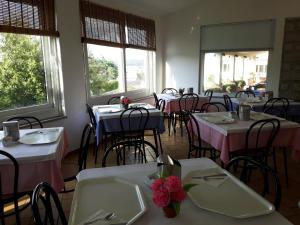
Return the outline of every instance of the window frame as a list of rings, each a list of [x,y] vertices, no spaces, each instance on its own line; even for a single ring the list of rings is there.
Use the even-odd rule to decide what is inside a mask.
[[[62,76],[61,71],[59,67],[60,63],[58,38],[50,36],[41,36],[41,43],[43,54],[43,61],[45,76],[45,82],[47,98],[47,102],[43,104],[27,106],[9,109],[1,110],[0,113],[0,122],[4,121],[11,117],[16,116],[28,115],[37,117],[41,120],[46,120],[65,116],[65,110],[62,104],[63,102],[61,90],[62,90]],[[18,33],[14,35],[19,35]]]
[[[99,104],[99,101],[104,103],[108,101],[108,99],[114,96],[126,95],[127,96],[133,99],[141,98],[150,95],[152,89],[154,89],[150,87],[153,86],[155,73],[156,63],[156,58],[155,51],[145,50],[143,51],[147,51],[147,60],[149,65],[152,65],[149,67],[146,84],[146,88],[142,88],[134,90],[128,91],[127,90],[127,82],[126,59],[126,49],[135,49],[133,48],[127,48],[117,47],[121,49],[122,49],[122,53],[123,79],[124,83],[122,84],[124,88],[124,92],[117,93],[111,94],[104,94],[97,96],[98,95],[93,96],[91,95],[89,71],[88,54],[88,50],[87,45],[90,43],[83,43],[84,66],[84,70],[86,87],[86,92],[87,102],[90,104]],[[150,56],[150,51],[152,56],[151,58]],[[136,49],[139,50],[144,50],[142,49]],[[100,46],[104,46],[106,45],[102,45]],[[110,47],[112,46],[108,46],[106,47]]]

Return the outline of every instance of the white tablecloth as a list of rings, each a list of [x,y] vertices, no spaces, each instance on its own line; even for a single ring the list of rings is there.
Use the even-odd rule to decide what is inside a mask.
[[[196,207],[188,198],[181,206],[181,212],[176,218],[170,219],[165,218],[163,215],[162,209],[155,206],[154,205],[151,199],[151,191],[144,181],[146,176],[156,171],[156,163],[148,163],[150,164],[129,165],[125,166],[90,169],[81,171],[77,177],[79,182],[87,179],[109,177],[113,176],[120,177],[134,183],[139,184],[143,191],[146,199],[147,211],[142,217],[137,220],[134,224],[139,225],[184,225],[182,224],[191,225],[247,225],[263,225],[267,224],[278,225],[287,225],[292,223],[288,221],[277,212],[267,215],[245,219],[235,219],[215,213],[209,212]],[[180,160],[182,167],[182,176],[184,177],[189,171],[196,170],[204,170],[218,166],[214,162],[206,158],[199,158],[201,159]],[[95,195],[98,193],[90,193]],[[112,201],[114,201],[113,196],[112,197]],[[90,207],[87,205],[83,207]],[[130,207],[129,203],[128,207]]]

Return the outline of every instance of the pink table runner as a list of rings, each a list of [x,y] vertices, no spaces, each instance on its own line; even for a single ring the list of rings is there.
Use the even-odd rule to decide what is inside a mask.
[[[209,144],[221,152],[220,159],[226,164],[229,160],[230,152],[232,152],[243,149],[245,145],[246,132],[250,126],[254,122],[253,120],[247,121],[242,121],[238,120],[234,123],[230,124],[216,124],[210,123],[201,118],[201,114],[197,113],[196,112],[195,116],[200,128],[201,139]],[[293,158],[300,160],[300,124],[284,120],[286,121],[281,121],[281,127],[277,136],[273,144],[275,146],[286,147],[292,150]],[[228,115],[228,113],[221,112],[212,114],[223,115]],[[268,136],[267,132],[265,135]]]
[[[166,101],[165,109],[164,111],[169,114],[173,112],[178,112],[180,111],[179,102],[180,96],[175,96],[167,94],[158,94],[158,99],[162,99]],[[209,97],[205,96],[199,96],[199,100],[196,109],[200,110],[203,104],[207,103],[209,101]],[[192,101],[190,101],[190,107],[192,107]],[[189,107],[188,104],[187,107]]]
[[[61,170],[61,160],[66,155],[68,147],[68,141],[63,127],[59,127],[59,131],[61,134],[58,140],[54,143],[39,145],[26,145],[21,143],[8,147],[4,147],[1,142],[1,149],[8,152],[17,159],[19,166],[19,175],[18,192],[32,191],[39,182],[46,181],[57,191],[61,191],[64,186],[64,181]],[[13,178],[14,176],[13,167],[7,159],[8,158],[0,157],[0,168],[2,179],[2,190],[3,194],[8,194],[12,193],[13,187]],[[21,136],[28,132],[34,131],[35,130],[21,130]]]

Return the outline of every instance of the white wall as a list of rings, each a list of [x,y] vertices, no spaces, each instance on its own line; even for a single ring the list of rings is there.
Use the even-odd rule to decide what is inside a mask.
[[[56,9],[58,30],[60,34],[59,40],[61,52],[61,65],[63,80],[63,91],[65,102],[66,114],[67,118],[45,124],[46,127],[57,126],[64,126],[68,136],[70,150],[77,149],[79,145],[81,134],[84,124],[88,122],[88,115],[86,112],[86,92],[84,71],[83,48],[81,41],[80,12],[79,14],[79,0],[56,0]],[[138,15],[151,18],[156,20],[157,30],[157,41],[159,44],[160,34],[160,21],[156,18],[152,17],[150,13],[147,13],[142,10],[136,9],[133,5],[126,4],[122,1],[113,0],[109,1],[101,0],[96,0],[94,2],[115,8]],[[158,50],[156,54],[157,56],[157,87],[161,86],[161,52]],[[158,43],[157,49],[162,49],[161,48]],[[105,102],[99,102],[100,104]]]
[[[164,40],[163,59],[166,65],[163,65],[164,73],[164,86],[180,88],[183,87],[194,87],[194,90],[198,90],[199,82],[200,38],[200,26],[204,25],[248,21],[270,19],[276,19],[276,25],[274,50],[270,54],[270,61],[268,75],[268,81],[269,89],[274,91],[277,96],[279,84],[281,59],[283,37],[284,25],[284,19],[288,17],[300,17],[300,0],[252,0],[248,1],[232,0],[202,0],[197,3],[185,9],[162,18],[164,30]]]

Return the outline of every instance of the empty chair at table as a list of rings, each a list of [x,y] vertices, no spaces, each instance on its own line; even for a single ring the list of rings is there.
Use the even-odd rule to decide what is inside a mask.
[[[281,187],[280,182],[277,175],[274,170],[267,165],[263,162],[257,161],[250,157],[246,156],[241,156],[233,158],[226,167],[227,170],[231,172],[246,184],[249,184],[251,180],[255,179],[260,181],[262,178],[263,182],[255,182],[254,188],[264,197],[270,193],[270,189],[271,185],[269,184],[273,184],[274,196],[273,204],[274,204],[276,210],[278,210],[280,206],[281,200]],[[271,178],[271,182],[269,182],[269,178]],[[262,185],[262,187],[259,186]]]
[[[186,114],[186,112],[189,112],[194,113],[197,109],[198,107],[199,97],[197,94],[193,93],[188,93],[182,95],[179,100],[179,108],[180,110],[178,118],[180,123],[181,135],[182,137],[183,135],[183,127],[184,117]],[[175,131],[176,121],[176,117],[175,119],[174,125],[174,129]]]
[[[226,105],[220,102],[210,102],[203,104],[201,107],[200,111],[201,113],[216,112],[223,112],[228,111]]]
[[[224,103],[227,109],[227,111],[235,111],[235,110],[232,103],[231,99],[228,95],[224,94],[226,95],[223,95]]]
[[[86,124],[83,130],[81,138],[80,147],[78,151],[78,155],[77,166],[72,163],[64,163],[62,167],[62,171],[64,178],[64,182],[68,182],[76,180],[76,176],[81,170],[86,169],[86,164],[90,140],[93,132],[93,128],[91,124]],[[71,190],[66,189],[66,185],[63,191],[64,193],[74,191],[74,189],[69,189]]]
[[[253,91],[249,90],[244,90],[246,91],[238,91],[235,95],[236,98],[239,98],[244,96],[249,97],[253,97],[254,98],[255,97],[255,93]]]
[[[19,123],[20,127],[25,128],[29,128],[31,129],[36,127],[39,128],[43,128],[43,125],[41,121],[37,118],[33,116],[15,116],[17,117],[12,117],[6,120],[9,121],[19,121]]]
[[[163,112],[164,112],[165,106],[166,103],[164,99],[158,99],[158,97],[156,93],[154,92],[153,91],[153,95],[155,102],[155,108]]]
[[[289,100],[286,98],[271,98],[264,104],[263,111],[266,113],[274,115],[279,117],[286,118],[287,118],[288,114],[289,106]]]
[[[204,93],[205,96],[209,97],[209,101],[207,102],[210,102],[212,98],[213,94],[213,90],[208,89],[208,91],[207,89]]]
[[[190,158],[191,156],[198,157],[206,157],[206,152],[210,152],[210,157],[212,160],[216,160],[216,150],[207,144],[202,141],[200,133],[200,128],[198,123],[196,119],[192,113],[190,112],[185,112],[184,120],[186,129],[187,131],[189,143],[189,148],[187,158]]]
[[[53,188],[46,182],[41,182],[43,183],[38,184],[34,190],[32,196],[32,201],[31,206],[33,214],[33,217],[36,225],[47,225],[45,224],[54,225],[59,224],[63,225],[67,225],[68,224],[67,219],[64,212],[61,204],[57,194]]]
[[[18,202],[22,197],[23,201],[26,196],[30,199],[31,195],[31,191],[25,192],[20,193],[18,190],[19,174],[19,165],[17,161],[12,155],[5,151],[0,150],[0,156],[5,158],[2,160],[8,160],[12,163],[10,164],[6,164],[10,166],[4,166],[8,169],[6,170],[1,170],[0,177],[0,219],[2,224],[4,225],[5,223],[5,218],[9,216],[13,216],[13,214],[16,218],[15,220],[17,225],[21,224],[20,216],[20,212],[24,209],[29,206],[29,202],[24,205],[19,207]],[[10,205],[8,204],[12,204],[14,208],[8,212],[4,212],[4,209],[5,205]],[[5,194],[4,191],[5,186],[11,186],[13,187],[9,194]],[[6,183],[2,180],[4,176],[9,176],[12,185]]]
[[[95,156],[95,160],[94,158],[95,163],[97,162],[97,158],[98,154],[99,146],[97,142],[97,123],[92,107],[88,104],[86,104],[86,108],[89,116],[90,122],[90,123],[92,126],[93,134],[94,138],[93,145],[93,153]],[[107,135],[105,132],[104,137],[105,135],[105,142],[107,139]]]
[[[115,104],[120,104],[121,98],[121,96],[114,96],[110,98],[107,102],[108,105]]]
[[[174,95],[178,93],[178,90],[174,88],[164,88],[161,93],[164,94],[173,94]]]

